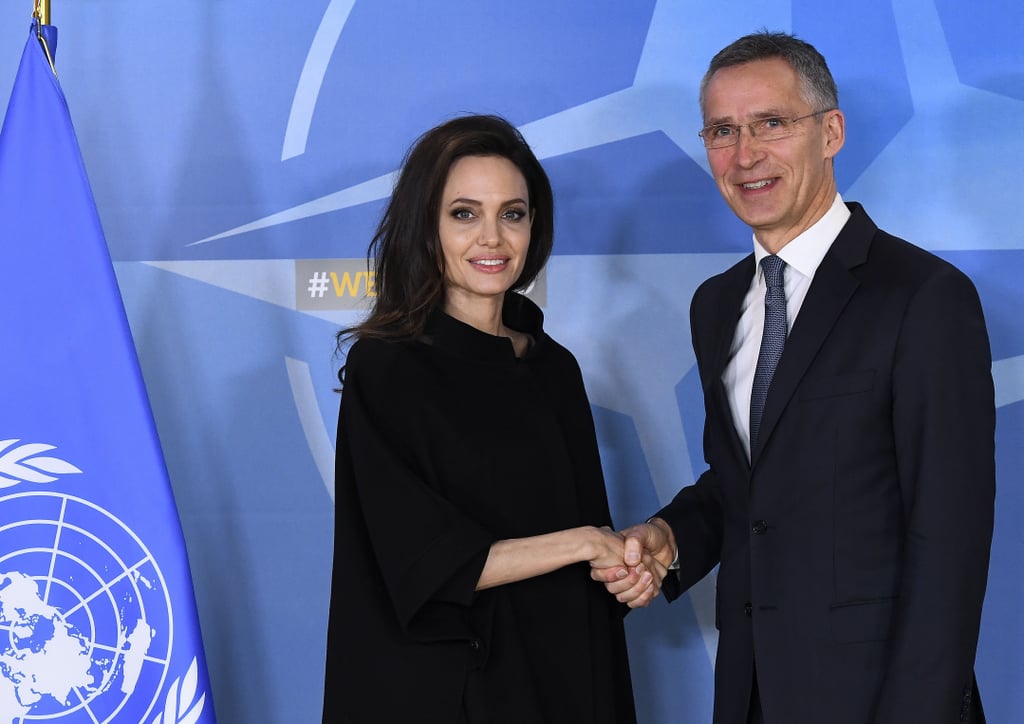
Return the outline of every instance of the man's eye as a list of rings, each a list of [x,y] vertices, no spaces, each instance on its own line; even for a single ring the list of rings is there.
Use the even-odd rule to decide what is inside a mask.
[[[736,129],[733,125],[726,124],[716,126],[712,127],[711,136],[721,138],[730,137],[736,133]]]
[[[772,118],[767,118],[760,121],[760,126],[767,130],[777,131],[785,128],[788,122],[782,118],[774,117]]]

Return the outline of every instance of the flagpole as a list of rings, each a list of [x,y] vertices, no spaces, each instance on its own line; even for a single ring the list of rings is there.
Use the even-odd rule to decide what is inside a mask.
[[[43,26],[50,26],[51,22],[50,4],[50,0],[34,0],[34,6],[33,17],[37,22],[37,34],[38,38],[55,78],[57,75],[52,53],[46,38],[42,31]]]
[[[50,0],[34,0],[34,8],[33,17],[38,18],[40,25],[51,25]]]

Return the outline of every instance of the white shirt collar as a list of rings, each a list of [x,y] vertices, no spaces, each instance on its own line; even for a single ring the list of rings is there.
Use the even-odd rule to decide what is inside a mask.
[[[811,278],[833,242],[851,215],[838,191],[832,204],[823,216],[810,227],[785,245],[777,255],[790,267],[806,277]],[[753,242],[756,268],[758,277],[762,274],[760,266],[760,260],[770,254],[754,237]]]

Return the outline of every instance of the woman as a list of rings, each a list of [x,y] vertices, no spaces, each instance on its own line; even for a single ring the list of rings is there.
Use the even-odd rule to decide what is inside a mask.
[[[416,724],[574,722],[627,724],[635,720],[620,605],[589,577],[588,563],[598,566],[622,563],[623,542],[612,530],[591,414],[578,365],[571,354],[544,333],[540,308],[514,290],[526,288],[543,268],[553,244],[553,199],[547,176],[519,133],[501,117],[468,115],[448,122],[422,135],[408,155],[370,249],[375,262],[377,298],[366,321],[339,334],[339,344],[353,337],[344,372],[337,447],[335,548],[323,722]],[[644,582],[657,587],[665,570],[647,558]]]

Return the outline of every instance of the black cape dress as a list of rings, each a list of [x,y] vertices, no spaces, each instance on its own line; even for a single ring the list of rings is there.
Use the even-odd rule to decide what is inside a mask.
[[[576,359],[543,331],[541,310],[520,294],[508,294],[504,307],[505,325],[530,334],[535,342],[524,357],[516,358],[510,340],[486,334],[435,310],[422,339],[396,342],[361,339],[350,348],[344,373],[337,442],[335,546],[325,685],[324,722],[352,724],[634,724],[635,716],[623,625],[624,608],[591,578],[584,562],[541,576],[479,592],[474,590],[492,542],[586,525],[611,525],[592,416]]]

